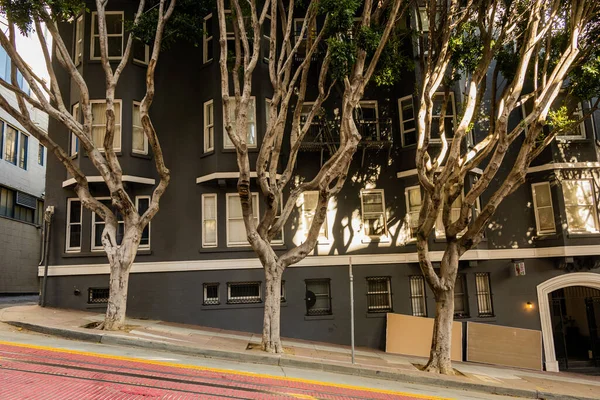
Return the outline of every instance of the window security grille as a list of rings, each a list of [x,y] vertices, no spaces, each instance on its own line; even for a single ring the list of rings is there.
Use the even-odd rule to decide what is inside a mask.
[[[468,318],[469,316],[468,298],[467,291],[465,275],[463,274],[458,274],[455,285],[454,294],[454,304],[455,302],[454,317],[457,318]]]
[[[203,305],[216,305],[220,304],[219,297],[219,283],[205,283],[204,288]]]
[[[367,294],[368,312],[373,313],[392,312],[391,285],[390,277],[367,277]]]
[[[228,283],[228,295],[227,304],[244,304],[259,303],[262,301],[261,296],[261,282],[241,282],[237,283]]]
[[[88,291],[88,304],[97,304],[106,303],[108,302],[109,294],[109,288],[89,288]]]
[[[412,276],[409,278],[410,284],[410,293],[412,309],[412,315],[417,316],[426,317],[427,313],[424,280],[423,276]]]
[[[491,293],[490,278],[489,273],[476,273],[477,301],[478,299],[478,311],[479,317],[494,317],[492,300]]]
[[[25,207],[33,209],[36,209],[37,204],[37,200],[34,196],[21,192],[17,192],[16,197],[16,204]]]
[[[316,280],[306,280],[306,298],[307,314],[308,316],[321,315],[328,315],[332,314],[330,290],[330,279],[318,279]]]

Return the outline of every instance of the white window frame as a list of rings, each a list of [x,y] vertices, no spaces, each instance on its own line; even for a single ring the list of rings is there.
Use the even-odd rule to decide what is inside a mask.
[[[452,118],[453,123],[453,127],[456,128],[456,122],[457,124],[456,115],[456,104],[455,95],[453,91],[449,91],[449,97],[452,108],[452,115],[448,115],[448,109],[446,110],[446,114],[445,119]],[[453,141],[454,131],[452,132],[445,132],[447,142]],[[436,92],[432,98],[432,102],[434,102],[437,96],[441,96],[443,100],[446,92]],[[440,143],[442,142],[441,138],[435,138],[431,137],[429,141],[432,143]],[[436,115],[432,113],[432,121],[437,118],[437,119],[441,119],[441,115]],[[440,121],[438,126],[441,125],[442,121]]]
[[[239,193],[226,193],[226,229],[227,243],[227,247],[249,247],[250,245],[246,239],[244,242],[231,242],[229,236],[229,223],[230,219],[229,212],[229,197],[239,197]],[[257,192],[251,192],[252,200],[252,207],[254,208],[253,212],[256,223],[258,226],[259,216],[259,198]],[[237,218],[238,219],[243,221],[243,217]]]
[[[121,37],[121,56],[109,56],[107,60],[118,60],[122,59],[124,51],[124,38],[125,34],[124,23],[124,11],[106,11],[105,14],[106,16],[111,15],[121,15],[121,22],[122,26],[121,30],[121,34],[107,34],[107,38],[110,37]],[[96,35],[95,29],[98,25],[97,11],[93,11],[91,17],[91,35],[90,58],[92,60],[101,60],[101,56],[94,57],[95,51],[95,38],[100,36],[99,31]]]
[[[415,124],[415,128],[405,129],[405,123],[412,122],[410,121],[415,121],[415,114],[414,99],[412,95],[406,96],[398,99],[398,106],[400,122],[401,139],[402,147],[412,146],[416,146],[416,142],[415,144],[406,145],[405,134],[417,131],[416,130],[416,121]],[[403,118],[402,106],[402,102],[405,102],[409,100],[413,111],[413,118],[405,121]]]
[[[553,207],[551,187],[549,182],[540,182],[538,183],[533,183],[531,186],[533,201],[534,211],[536,223],[536,231],[538,235],[552,234],[556,233],[556,225],[555,218],[552,219],[553,224],[553,228],[549,230],[543,230],[540,226],[540,219],[538,211],[539,208],[537,204],[536,197],[536,191],[538,187],[545,187],[547,188],[550,200],[550,206],[545,206],[542,208],[550,208],[550,209],[554,217],[554,211]]]
[[[577,132],[580,134],[570,135],[557,135],[556,138],[559,141],[571,141],[586,140],[587,137],[585,124],[585,120],[582,120],[578,125],[577,129],[574,129],[573,132]],[[572,116],[578,119],[583,119],[583,103],[578,101],[576,109],[573,112]]]
[[[215,136],[214,133],[215,130],[214,125],[215,120],[214,117],[214,102],[212,99],[203,103],[203,124],[204,128],[203,149],[204,153],[214,151]],[[212,105],[212,124],[209,124],[207,119],[208,115],[207,108]],[[209,135],[212,136],[212,146],[209,146]]]
[[[392,294],[391,285],[391,277],[387,276],[375,276],[366,278],[367,286],[367,298],[370,295],[386,295],[387,301],[387,305],[383,306],[373,306],[369,305],[369,299],[367,299],[367,313],[373,313],[392,312],[393,308]],[[383,291],[370,291],[369,286],[369,282],[383,282],[387,286],[387,290]]]
[[[305,195],[308,194],[317,196],[317,202],[318,202],[319,191],[305,191],[300,195],[299,200],[301,201],[300,208],[300,216],[301,220],[304,230],[304,240],[306,240],[310,226],[310,224],[307,224],[307,218],[311,218],[311,222],[314,217],[316,210],[310,211],[305,210]],[[330,243],[329,232],[328,216],[327,213],[321,228],[318,239],[318,244],[326,244]],[[307,214],[313,214],[311,216]]]
[[[121,114],[119,118],[120,123],[118,125],[115,121],[115,129],[119,126],[120,131],[118,147],[114,146],[114,136],[113,139],[113,148],[115,152],[120,152],[122,148],[123,132],[122,127],[123,119],[122,121],[123,113],[123,105],[121,99],[116,99],[112,102],[119,105],[119,109]],[[90,106],[92,109],[92,116],[93,114],[93,104],[106,104],[106,100],[90,100]],[[95,126],[106,126],[103,124],[94,124],[92,121],[92,131]],[[100,152],[104,152],[106,150],[102,147],[96,147]],[[93,133],[92,135],[92,143],[93,141]],[[107,133],[104,131],[104,135]]]
[[[384,189],[364,189],[360,191],[361,203],[361,218],[363,229],[363,234],[367,237],[374,239],[379,239],[388,236],[387,217],[385,201],[385,196]],[[381,193],[382,199],[382,211],[384,226],[384,233],[381,235],[368,235],[365,231],[365,223],[364,200],[364,194],[373,194],[375,193]],[[376,213],[368,213],[368,215]]]
[[[218,198],[216,193],[205,193],[207,194],[202,194],[201,198],[202,216],[202,248],[213,248],[218,247],[218,225],[217,221],[218,217],[218,204],[217,202]],[[206,232],[205,222],[207,221],[206,217],[205,206],[205,199],[209,197],[214,198],[215,202],[215,243],[210,243],[206,242],[206,237],[205,230]]]
[[[96,225],[99,224],[105,225],[105,221],[97,222],[96,221],[96,213],[92,211],[91,228],[91,251],[96,252],[100,251],[104,251],[104,250],[103,246],[96,246],[95,243],[95,235]],[[99,201],[107,200],[111,200],[111,198],[109,197],[96,197],[95,199]],[[124,221],[118,221],[118,225],[122,224],[124,225]],[[117,227],[117,232],[118,230],[118,226]],[[111,211],[113,211],[111,207]]]
[[[416,241],[416,229],[413,234],[413,230],[411,222],[415,217],[411,214],[417,213],[416,217],[417,223],[422,205],[423,197],[420,186],[411,186],[405,188],[405,194],[406,210],[408,221],[408,228],[410,235],[409,241]],[[411,211],[410,196],[410,192],[418,189],[421,199],[421,207],[419,207],[419,211]]]
[[[81,252],[82,232],[82,223],[83,207],[79,198],[67,198],[67,205],[66,224],[67,222],[66,231],[66,235],[65,250],[67,253],[74,252]],[[70,245],[71,225],[80,225],[80,245],[77,247],[71,247]],[[80,203],[80,214],[79,223],[73,223],[70,221],[71,209],[71,204],[76,201]]]
[[[147,226],[148,232],[148,243],[149,244],[145,245],[140,244],[138,247],[139,250],[150,250],[151,246],[151,221],[149,221]],[[135,204],[136,208],[137,209],[139,214],[139,201],[142,199],[146,199],[148,200],[148,204],[150,207],[151,200],[151,196],[149,195],[141,195],[135,197]]]
[[[375,122],[376,128],[376,140],[380,140],[381,135],[380,130],[380,123],[379,118],[378,101],[376,100],[364,100],[359,102],[359,104],[357,108],[361,109],[364,108],[371,108],[375,110],[375,114],[376,118]],[[369,121],[367,120],[361,120],[360,119],[359,124],[364,124],[364,121]]]
[[[141,103],[137,101],[133,101],[132,110],[132,153],[146,155],[148,155],[149,147],[148,139],[143,130],[143,126],[138,126],[134,125],[133,120],[134,122],[133,115],[134,111],[136,107],[140,108],[141,104]],[[144,150],[140,151],[133,148],[133,136],[134,128],[137,127],[141,129],[142,134],[143,138]],[[122,136],[122,130],[121,132],[121,138]],[[121,110],[121,115],[122,113],[122,108]]]
[[[442,222],[442,216],[444,204],[443,200],[440,206],[439,213],[434,226],[435,238],[442,239],[446,238],[445,228],[442,223],[441,230],[437,230],[438,222]],[[450,218],[452,223],[458,220],[464,199],[464,192],[460,194],[461,203],[460,207],[452,207],[451,214]],[[452,211],[458,210],[459,215],[456,219],[452,219]],[[460,237],[467,231],[468,227],[466,227],[463,231],[458,234],[457,237]],[[478,209],[477,200],[475,204],[476,209]],[[473,216],[470,217],[473,218]]]
[[[327,283],[327,293],[317,293],[313,291],[315,298],[322,297],[326,297],[328,301],[328,308],[314,308],[314,304],[310,309],[306,308],[306,316],[333,315],[332,300],[331,279],[327,278],[319,278],[315,279],[306,279],[304,284],[307,292],[311,283]]]
[[[567,217],[567,227],[569,234],[582,234],[599,233],[599,227],[598,208],[596,198],[596,190],[592,179],[569,179],[567,180],[563,180],[562,183],[569,182],[584,182],[584,181],[589,183],[592,191],[592,207],[595,227],[595,231],[581,230],[574,230],[569,226],[568,221],[568,214]],[[564,195],[564,188],[563,190],[563,199],[565,202],[565,214],[567,209],[566,199]]]
[[[219,291],[220,284],[217,282],[211,282],[207,283],[203,283],[203,305],[205,306],[218,305],[220,304]],[[208,297],[207,288],[210,286],[216,286],[217,290],[217,297]],[[207,301],[217,301],[215,302],[210,302],[210,303]]]
[[[258,132],[256,122],[256,100],[255,96],[251,96],[250,101],[254,104],[252,116],[252,120],[248,120],[248,128],[252,122],[253,126],[254,124],[255,140],[256,143],[252,144],[248,143],[248,135],[246,138],[246,143],[248,148],[257,148],[258,138]],[[223,149],[235,149],[235,145],[233,143],[229,144],[226,142],[230,141],[229,137],[225,128],[223,126]],[[233,108],[230,103],[229,110],[229,114],[231,118],[235,118],[235,105],[236,99],[232,96],[229,101],[233,103]],[[224,126],[225,125],[228,122],[224,122]],[[250,113],[248,116],[250,117]]]
[[[305,47],[307,53],[310,49],[308,46],[312,46],[312,41],[316,40],[317,33],[316,18],[313,23],[308,25],[305,33],[306,37],[301,38],[302,41],[306,40],[309,44]],[[293,24],[294,46],[300,38],[299,33],[301,32],[303,24],[304,24],[305,18],[293,18]]]
[[[213,61],[213,54],[208,55],[208,45],[210,41],[213,41],[213,32],[207,32],[207,21],[213,17],[212,13],[203,18],[203,24],[203,63],[207,63]],[[213,52],[214,50],[214,43],[213,45]]]
[[[144,46],[144,55],[145,59],[143,60],[136,58],[133,54],[133,47],[134,43],[132,43],[132,50],[131,50],[133,62],[147,66],[149,64],[150,56],[150,46],[144,43],[139,40],[134,38],[133,40],[139,42],[139,44]]]
[[[281,216],[283,205],[283,196],[281,193],[277,212],[273,223],[276,223]],[[271,240],[271,244],[279,245],[283,245],[285,241],[284,232],[284,226],[282,226],[281,229],[281,239],[275,239]]]
[[[84,45],[83,46],[84,40],[84,15],[86,14],[82,14],[77,17],[75,25],[75,45],[73,54],[74,62],[75,66],[77,66],[81,63],[83,59]],[[78,52],[80,48],[81,52]]]
[[[262,282],[258,281],[253,282],[227,282],[227,304],[254,304],[262,302]],[[231,292],[231,285],[258,285],[258,296],[232,297]]]
[[[411,315],[419,317],[427,317],[427,307],[426,294],[425,281],[423,275],[410,275],[409,278],[409,294],[411,302]],[[420,288],[421,294],[415,294],[412,288],[418,284]],[[414,306],[417,302],[422,309],[422,313],[417,313]]]
[[[80,143],[79,142],[79,138],[72,132],[70,132],[69,154],[71,157],[75,157],[78,155]],[[75,103],[72,107],[72,114],[76,121],[79,121],[79,110],[80,106],[79,103]]]

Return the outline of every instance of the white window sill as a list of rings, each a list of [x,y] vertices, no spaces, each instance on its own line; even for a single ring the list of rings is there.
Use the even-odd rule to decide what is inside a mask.
[[[364,244],[373,243],[390,243],[391,241],[390,237],[388,236],[371,236],[369,237],[364,238],[360,241]]]

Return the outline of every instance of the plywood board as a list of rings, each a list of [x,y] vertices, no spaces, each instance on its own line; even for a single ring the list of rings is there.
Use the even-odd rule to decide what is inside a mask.
[[[386,352],[391,353],[409,355],[423,357],[429,357],[433,332],[433,327],[434,319],[430,318],[410,316],[408,315],[387,313]],[[462,324],[454,321],[452,331],[452,340],[451,359],[454,361],[462,361]]]
[[[541,331],[524,329],[488,324],[467,322],[467,361],[524,368],[542,370],[542,338]]]

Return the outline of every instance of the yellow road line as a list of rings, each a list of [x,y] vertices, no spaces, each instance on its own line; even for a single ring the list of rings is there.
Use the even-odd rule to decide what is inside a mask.
[[[125,356],[109,355],[84,351],[55,348],[46,346],[0,341],[0,345],[4,345],[62,353],[89,356],[107,359],[136,362],[153,365],[164,366],[218,373],[222,373],[259,378],[264,378],[282,381],[289,381],[316,385],[354,390],[358,390],[367,392],[403,396],[410,396],[415,398],[431,400],[450,400],[452,399],[440,397],[424,395],[380,389],[375,389],[364,387],[351,385],[331,383],[299,378],[284,377],[258,373],[230,370],[218,368],[206,367],[162,361],[148,360]]]

